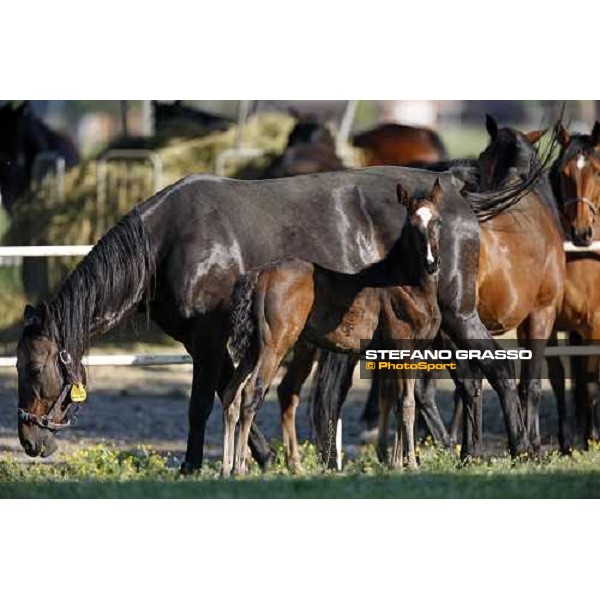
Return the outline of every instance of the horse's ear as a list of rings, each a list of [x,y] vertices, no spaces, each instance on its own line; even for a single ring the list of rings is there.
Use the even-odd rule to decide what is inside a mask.
[[[486,113],[486,129],[492,141],[496,139],[498,132],[498,126],[496,120],[490,114]]]
[[[531,144],[535,144],[537,142],[545,135],[546,131],[545,129],[541,130],[536,130],[528,132],[524,134]]]
[[[591,135],[592,141],[595,147],[600,145],[600,122],[596,121],[593,127]]]
[[[563,125],[562,121],[558,121],[555,127],[556,136],[559,143],[563,148],[567,147],[571,139],[571,135],[567,128]]]
[[[435,207],[437,208],[441,202],[443,196],[443,192],[441,184],[439,178],[437,178],[433,186],[431,194],[431,200]]]
[[[33,325],[41,325],[41,319],[39,314],[35,307],[31,305],[27,304],[24,310],[23,316],[24,320],[26,326]]]
[[[404,206],[408,210],[411,204],[409,196],[407,192],[399,182],[396,189],[398,202]]]

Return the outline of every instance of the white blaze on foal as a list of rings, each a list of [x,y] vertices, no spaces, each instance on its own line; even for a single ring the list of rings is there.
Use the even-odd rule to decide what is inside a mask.
[[[586,160],[583,154],[580,154],[578,158],[576,164],[577,169],[582,170],[584,167],[586,163]]]
[[[432,211],[427,207],[423,206],[416,210],[415,214],[419,217],[426,230],[429,223],[432,218]],[[429,241],[427,244],[427,260],[428,264],[433,264],[435,260],[431,248]]]

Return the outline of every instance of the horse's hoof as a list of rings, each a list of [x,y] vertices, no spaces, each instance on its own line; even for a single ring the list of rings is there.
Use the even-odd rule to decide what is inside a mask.
[[[531,450],[531,446],[527,440],[520,440],[519,442],[510,448],[510,453],[512,458],[516,458],[524,455],[528,455]]]
[[[299,461],[294,460],[290,460],[289,462],[288,460],[287,467],[289,472],[294,475],[300,475],[304,473],[304,469]]]
[[[195,474],[201,470],[201,466],[197,466],[192,464],[193,463],[185,462],[180,465],[179,474],[180,476],[185,477]]]
[[[572,456],[573,452],[573,445],[571,444],[561,444],[559,447],[559,451],[562,456]]]
[[[268,455],[263,459],[265,460],[258,461],[261,472],[265,473],[271,468],[272,468],[276,461],[277,456],[275,450],[271,449]]]
[[[378,445],[376,454],[378,459],[380,463],[385,464],[388,462],[388,452],[387,447],[383,447],[379,446]]]

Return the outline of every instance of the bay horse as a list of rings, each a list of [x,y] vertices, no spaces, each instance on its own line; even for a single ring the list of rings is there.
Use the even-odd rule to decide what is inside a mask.
[[[519,390],[532,450],[536,454],[540,452],[539,409],[541,398],[541,379],[545,348],[552,333],[563,295],[565,275],[565,258],[562,229],[545,172],[528,193],[500,213],[488,213],[485,209],[477,211],[480,222],[480,247],[477,286],[479,316],[490,332],[495,336],[516,329],[520,343],[532,351],[532,360],[523,361]],[[524,134],[513,128],[499,128],[494,118],[486,114],[486,128],[491,140],[477,161],[479,189],[485,191],[502,188],[526,177],[532,165],[540,165],[534,145],[545,132],[538,130]],[[463,415],[463,457],[481,452],[481,378],[476,376],[465,390],[459,387],[460,396],[472,402],[472,414]],[[461,418],[461,401],[457,395],[457,405],[451,433],[452,440],[457,439]]]
[[[480,246],[478,254],[477,301],[480,318],[493,335],[497,335],[516,328],[520,341],[533,351],[532,360],[523,362],[519,392],[526,417],[528,436],[534,453],[538,453],[540,446],[539,423],[539,405],[541,397],[541,373],[545,348],[550,337],[561,299],[564,282],[565,260],[562,242],[562,230],[545,170],[551,152],[541,163],[533,146],[542,136],[544,131],[533,131],[525,134],[510,128],[499,129],[494,118],[487,114],[485,123],[491,142],[476,160],[462,160],[450,163],[432,164],[428,168],[434,171],[449,169],[464,185],[463,192],[480,223]],[[445,432],[434,399],[433,382],[426,377],[417,389],[419,402],[429,413],[430,430],[438,442],[451,446],[462,436],[461,454],[464,459],[481,453],[481,377],[476,367],[461,361],[458,370],[450,372],[457,386],[456,407],[449,439]],[[351,374],[354,364],[340,366],[336,357],[331,357],[327,366],[317,373],[317,386],[322,388],[313,398],[319,401],[315,426],[319,446],[329,448],[332,444],[327,439],[328,424],[336,422],[351,383]],[[443,344],[456,350],[457,343],[444,337]],[[333,466],[333,455],[324,457]],[[469,409],[463,413],[463,402]]]
[[[551,178],[555,195],[568,239],[576,246],[587,247],[594,241],[600,240],[600,223],[595,219],[600,206],[600,122],[596,121],[590,134],[573,134],[560,122],[555,126],[560,147],[560,152],[552,167]],[[597,343],[600,338],[600,255],[595,252],[567,253],[564,298],[557,318],[556,329],[578,333],[587,344]],[[584,448],[588,447],[589,440],[599,440],[598,406],[600,357],[592,355],[587,357],[574,357],[571,364],[574,376],[574,387],[577,411],[583,423]],[[564,371],[561,360],[556,357],[551,365],[557,372],[552,381],[559,408],[559,421],[561,444],[565,451],[569,451],[571,440],[565,405]]]
[[[297,120],[289,134],[286,147],[281,155],[274,158],[261,175],[261,179],[285,177],[303,174],[343,170],[344,166],[342,160],[337,156],[335,139],[326,124],[314,114],[297,112],[290,109],[290,114]]]
[[[65,160],[66,167],[75,166],[79,161],[79,154],[75,146],[70,138],[51,129],[32,112],[28,102],[25,101],[16,106],[9,102],[0,108],[0,196],[5,207],[10,212],[15,201],[26,193],[29,189],[31,181],[33,165],[37,155],[44,152],[55,152],[61,155]]]
[[[205,427],[217,391],[220,398],[234,370],[226,348],[229,331],[232,288],[242,272],[278,259],[294,257],[345,273],[355,273],[385,257],[401,234],[407,213],[398,209],[396,186],[400,182],[410,195],[429,191],[438,174],[392,166],[354,171],[324,173],[260,181],[243,181],[196,174],[176,182],[135,207],[121,222],[107,232],[65,281],[53,298],[27,311],[17,350],[19,413],[18,431],[22,446],[30,456],[49,455],[55,450],[56,425],[69,424],[70,385],[84,384],[81,360],[91,338],[109,330],[133,312],[147,308],[151,317],[166,334],[181,342],[193,358],[193,374],[189,413],[189,436],[182,470],[185,474],[202,466]],[[460,194],[456,181],[450,173],[438,175],[445,196],[440,210],[445,226],[441,232],[438,298],[443,325],[448,334],[470,347],[483,350],[497,347],[477,315],[475,286],[480,227],[472,210]],[[511,365],[508,361],[483,361],[480,366],[499,394],[505,409],[510,450],[516,454],[528,448]],[[272,457],[271,448],[255,426],[249,438],[255,457],[263,465]]]
[[[354,274],[339,273],[306,261],[288,259],[274,262],[244,274],[236,284],[233,294],[231,352],[238,365],[224,395],[224,447],[222,475],[245,474],[250,426],[283,359],[300,338],[327,350],[362,355],[368,340],[378,348],[410,350],[425,348],[437,334],[441,319],[437,301],[437,284],[440,220],[438,209],[443,193],[437,179],[430,194],[424,198],[409,197],[399,183],[397,187],[398,201],[407,210],[407,219],[401,237],[384,259]],[[406,435],[408,467],[417,468],[414,438],[415,404],[415,375],[409,371],[397,371],[397,382],[402,395],[395,399],[383,398],[379,432],[380,459],[387,457],[386,435],[389,411],[396,404],[397,431],[392,463],[393,468],[403,467],[403,439]],[[235,431],[239,420],[240,426],[237,440],[234,445]]]
[[[447,151],[439,135],[434,131],[428,128],[411,126],[394,123],[383,123],[369,130],[353,136],[352,143],[355,147],[362,149],[365,154],[365,166],[389,165],[406,166],[434,163],[446,160],[447,156]]]

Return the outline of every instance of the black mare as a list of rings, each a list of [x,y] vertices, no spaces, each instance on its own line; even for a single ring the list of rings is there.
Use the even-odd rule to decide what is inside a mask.
[[[53,452],[52,431],[27,420],[27,414],[41,418],[50,411],[64,421],[63,408],[51,409],[70,378],[66,379],[59,352],[67,349],[71,359],[71,379],[82,379],[81,357],[90,336],[106,332],[129,313],[149,303],[150,315],[167,334],[183,343],[193,359],[193,378],[189,412],[189,433],[184,472],[201,467],[206,423],[214,402],[215,390],[221,395],[234,370],[227,349],[232,287],[242,272],[280,258],[295,257],[343,272],[354,273],[384,257],[401,233],[407,214],[397,206],[396,186],[400,182],[410,195],[428,193],[438,175],[445,195],[440,211],[444,222],[440,251],[439,302],[445,331],[460,345],[483,350],[497,347],[480,320],[476,308],[476,283],[479,231],[477,219],[461,195],[452,175],[395,167],[382,167],[357,171],[325,173],[263,181],[242,181],[206,176],[190,176],[166,188],[138,206],[103,237],[92,252],[79,265],[52,301],[28,312],[18,349],[19,405],[23,418],[18,425],[21,442],[31,456]],[[510,449],[514,454],[528,447],[511,364],[507,361],[482,361],[480,366],[500,396],[505,412]],[[271,456],[270,446],[255,427],[251,439],[255,456],[264,463]]]
[[[15,201],[22,196],[29,190],[34,162],[37,155],[44,152],[53,152],[59,154],[65,159],[66,167],[75,166],[79,161],[79,154],[73,142],[67,137],[52,130],[31,111],[29,104],[25,101],[17,106],[8,103],[0,108],[0,195],[2,199],[2,204],[10,211]]]

